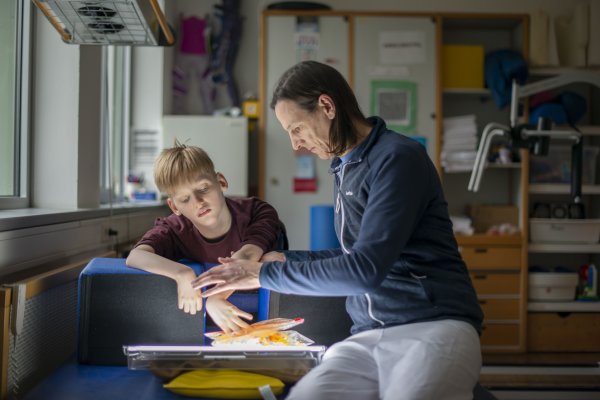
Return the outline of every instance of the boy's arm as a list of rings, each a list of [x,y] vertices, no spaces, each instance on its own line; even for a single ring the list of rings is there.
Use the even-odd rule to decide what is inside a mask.
[[[155,253],[154,249],[150,245],[142,244],[132,250],[126,260],[127,266],[143,270],[147,272],[164,276],[173,279],[177,283],[178,293],[178,307],[187,313],[194,314],[202,309],[202,299],[199,292],[194,290],[191,286],[191,282],[196,276],[195,272],[189,267],[183,264],[170,260]]]
[[[264,252],[269,251],[274,249],[276,245],[283,228],[276,211],[271,205],[261,200],[254,198],[252,203],[251,218],[243,233],[243,237],[242,241],[244,245],[251,244],[261,248]]]

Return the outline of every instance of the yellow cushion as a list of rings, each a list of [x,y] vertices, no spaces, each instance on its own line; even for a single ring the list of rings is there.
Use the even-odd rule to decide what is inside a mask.
[[[284,383],[279,379],[259,374],[235,370],[219,369],[213,370],[195,370],[183,373],[167,384],[162,385],[167,389],[177,394],[192,397],[201,397],[221,399],[263,399],[258,388],[265,385],[270,385],[272,392],[276,395],[282,394],[284,387]]]

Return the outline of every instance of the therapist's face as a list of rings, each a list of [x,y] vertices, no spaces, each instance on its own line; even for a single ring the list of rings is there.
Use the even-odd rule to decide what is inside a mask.
[[[294,150],[303,148],[323,159],[330,159],[334,157],[329,151],[329,134],[332,120],[335,116],[335,109],[332,104],[331,100],[328,96],[322,95],[319,99],[319,103],[317,109],[313,112],[309,112],[298,106],[295,102],[288,100],[282,100],[277,103],[274,110],[277,118],[289,136]]]

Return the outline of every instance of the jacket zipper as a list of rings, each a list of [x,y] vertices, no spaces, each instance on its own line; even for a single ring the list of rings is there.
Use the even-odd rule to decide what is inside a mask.
[[[358,161],[350,162],[344,164],[341,171],[336,201],[336,205],[335,209],[336,213],[341,213],[340,240],[340,244],[344,253],[349,254],[349,250],[345,247],[344,242],[343,234],[345,222],[345,217],[344,208],[342,204],[341,197],[341,190],[344,178],[345,170],[346,166],[353,163],[357,163],[361,161],[360,158]],[[372,302],[370,297],[368,293],[364,294],[367,304],[367,312],[370,318],[374,321],[378,323],[382,326],[385,326],[385,323],[379,319],[375,317],[372,311]]]

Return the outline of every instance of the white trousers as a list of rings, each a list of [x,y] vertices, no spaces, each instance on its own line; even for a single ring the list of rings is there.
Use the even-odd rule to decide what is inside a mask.
[[[421,399],[426,400],[459,400],[472,399],[474,388],[478,380],[481,366],[481,356],[479,336],[474,328],[468,323],[455,320],[436,321],[410,324],[362,332],[333,345],[326,351],[321,364],[312,370],[292,388],[287,400],[347,400],[390,399],[405,400]]]

